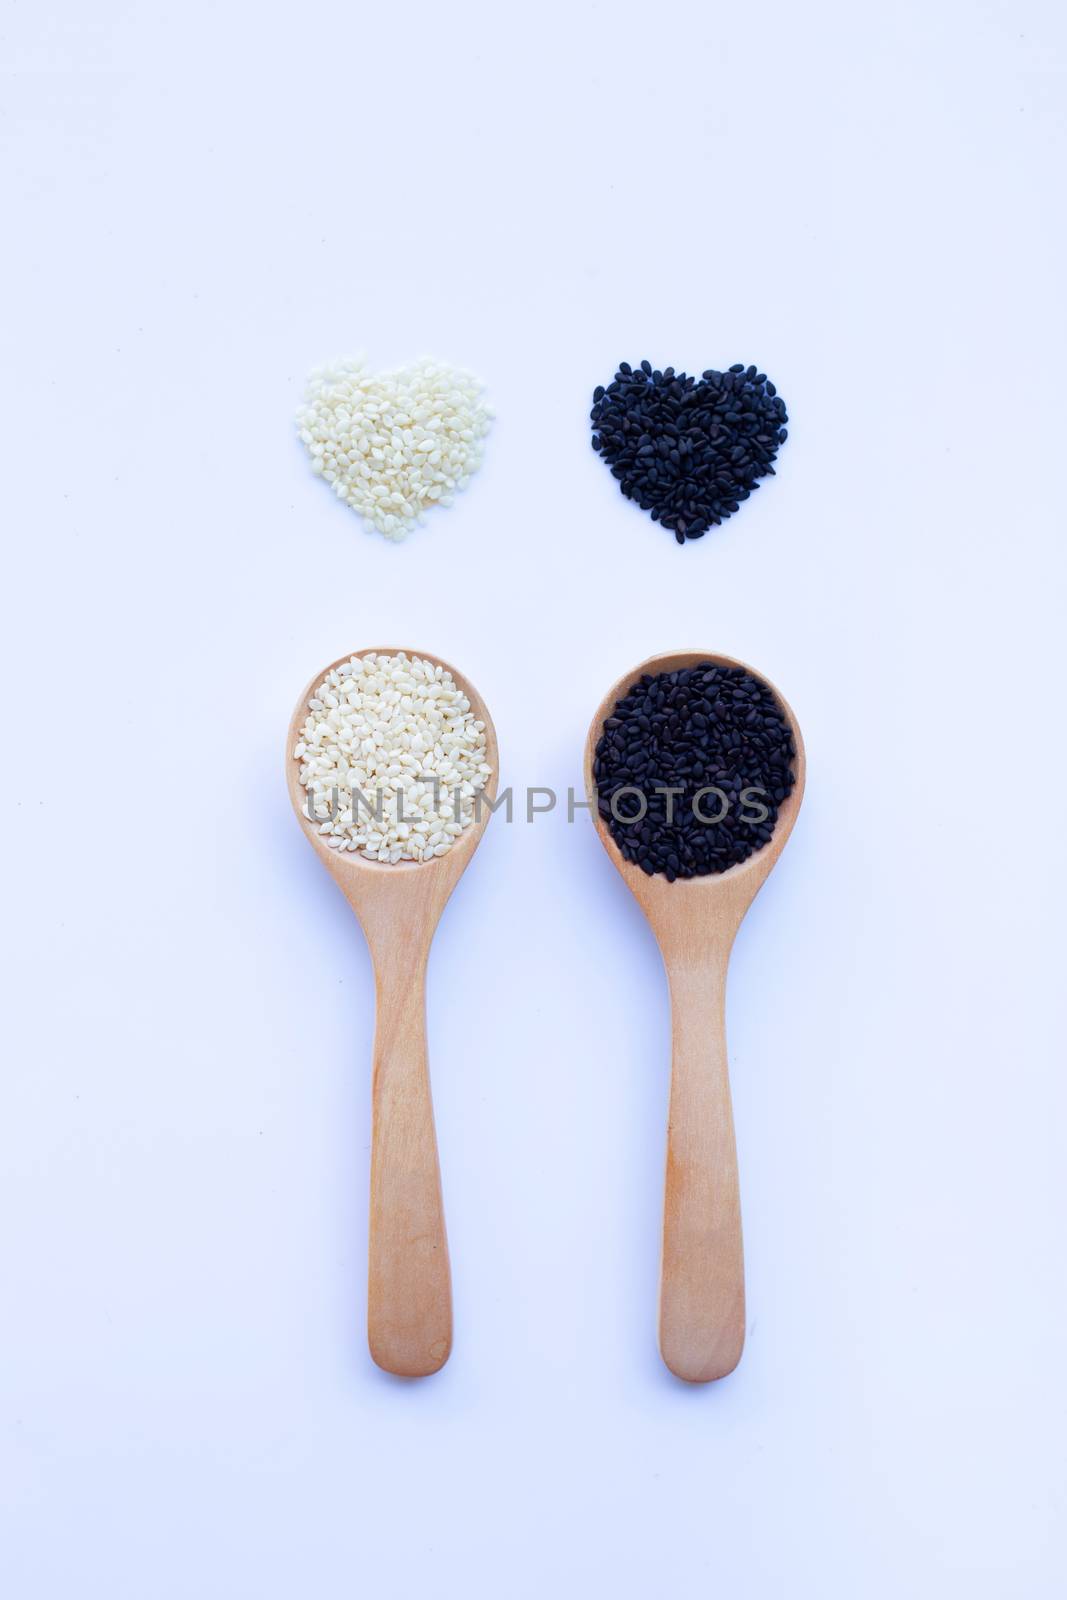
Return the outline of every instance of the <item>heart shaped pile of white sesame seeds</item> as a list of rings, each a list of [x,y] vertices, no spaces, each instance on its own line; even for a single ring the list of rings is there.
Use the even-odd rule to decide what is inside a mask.
[[[483,442],[494,414],[482,397],[483,386],[469,374],[428,360],[382,373],[371,373],[362,357],[341,360],[316,370],[309,379],[305,400],[296,418],[299,435],[309,452],[312,469],[333,486],[335,494],[387,538],[400,541],[422,520],[426,507],[451,504],[455,493],[464,489],[483,459]]]

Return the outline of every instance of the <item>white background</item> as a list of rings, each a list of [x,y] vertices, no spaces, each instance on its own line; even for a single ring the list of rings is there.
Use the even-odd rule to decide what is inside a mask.
[[[1063,570],[1065,23],[1054,0],[885,5],[444,5],[6,4],[2,10],[5,779],[0,1382],[0,1581],[12,1600],[719,1595],[826,1600],[1061,1596],[1064,1571]],[[440,1377],[405,1385],[370,1364],[363,1332],[372,990],[363,937],[293,821],[282,782],[283,732],[303,681],[344,650],[394,642],[444,654],[473,679],[495,715],[506,784],[577,785],[587,720],[615,676],[654,651],[693,646],[735,653],[770,675],[793,703],[808,742],[809,794],[791,843],[742,930],[731,971],[729,1025],[746,1235],[750,1335],[741,1368],[718,1386],[683,1387],[659,1365],[654,1327],[667,1068],[666,991],[653,939],[583,816],[491,827],[440,928],[430,972],[431,1057],[455,1283],[456,1349]],[[308,471],[290,422],[310,366],[360,347],[382,366],[430,353],[478,371],[499,410],[484,470],[456,505],[399,548],[368,534]],[[792,415],[779,473],[723,529],[684,550],[626,501],[587,443],[591,388],[641,356],[691,369],[754,360],[777,381]]]

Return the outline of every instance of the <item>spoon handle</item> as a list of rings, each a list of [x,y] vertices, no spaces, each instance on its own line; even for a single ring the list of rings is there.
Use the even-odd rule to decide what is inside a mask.
[[[741,1357],[745,1328],[744,1276],[738,1174],[725,1037],[725,996],[728,948],[705,961],[674,966],[669,974],[672,1018],[672,1063],[666,1172],[659,1326],[660,1349],[667,1367],[680,1378],[703,1383],[731,1373]]]
[[[424,1376],[437,1371],[448,1359],[452,1338],[451,1281],[428,1067],[425,1019],[425,955],[404,945],[376,964],[377,1011],[373,1066],[368,1312],[368,1336],[372,1358],[385,1370],[403,1376]]]

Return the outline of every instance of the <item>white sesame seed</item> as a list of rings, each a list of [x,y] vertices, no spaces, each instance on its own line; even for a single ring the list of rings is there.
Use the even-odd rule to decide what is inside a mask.
[[[473,717],[469,700],[446,670],[400,652],[356,657],[327,675],[308,702],[309,712],[292,755],[300,762],[299,781],[314,798],[316,817],[330,812],[334,788],[337,792],[337,818],[317,824],[330,848],[361,852],[370,859],[388,862],[429,859],[446,853],[475,816],[475,797],[489,779],[484,724]],[[381,806],[369,827],[371,812]]]
[[[370,374],[361,356],[333,363],[313,371],[296,421],[299,436],[308,448],[312,469],[333,486],[337,496],[386,537],[399,541],[420,521],[426,506],[452,504],[452,490],[464,488],[480,464],[492,414],[482,397],[482,387],[472,376],[426,360],[382,374]]]

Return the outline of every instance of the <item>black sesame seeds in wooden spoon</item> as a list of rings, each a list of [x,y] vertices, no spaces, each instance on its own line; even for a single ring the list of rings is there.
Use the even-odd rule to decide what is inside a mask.
[[[697,539],[738,510],[765,475],[774,475],[773,463],[780,445],[786,441],[787,410],[773,383],[753,365],[736,364],[725,372],[707,368],[699,379],[668,367],[660,371],[645,359],[636,369],[623,361],[610,385],[595,388],[591,413],[593,448],[606,460],[623,493],[673,533],[678,544]]]
[[[793,791],[796,747],[790,724],[766,682],[737,665],[724,665],[709,659],[671,671],[641,674],[606,719],[596,746],[593,768],[599,812],[626,861],[636,863],[646,874],[663,873],[670,880],[720,873],[740,863],[770,841],[781,805]]]
[[[740,1359],[745,1333],[745,1298],[738,1170],[732,1118],[725,1031],[726,974],[734,938],[749,906],[780,856],[800,808],[806,763],[799,727],[785,702],[770,684],[733,659],[705,652],[681,651],[647,660],[620,679],[605,696],[593,719],[585,748],[585,778],[594,824],[607,853],[645,913],[660,947],[670,987],[672,1060],[659,1317],[660,1349],[666,1365],[680,1378],[702,1383],[727,1375]],[[749,832],[723,831],[724,819],[700,824],[709,843],[702,845],[688,827],[694,801],[702,814],[718,819],[724,798],[699,791],[719,788],[734,812],[749,810],[742,793],[753,777],[766,780],[768,817]],[[678,824],[641,816],[638,795],[661,779],[683,791],[674,797]]]

